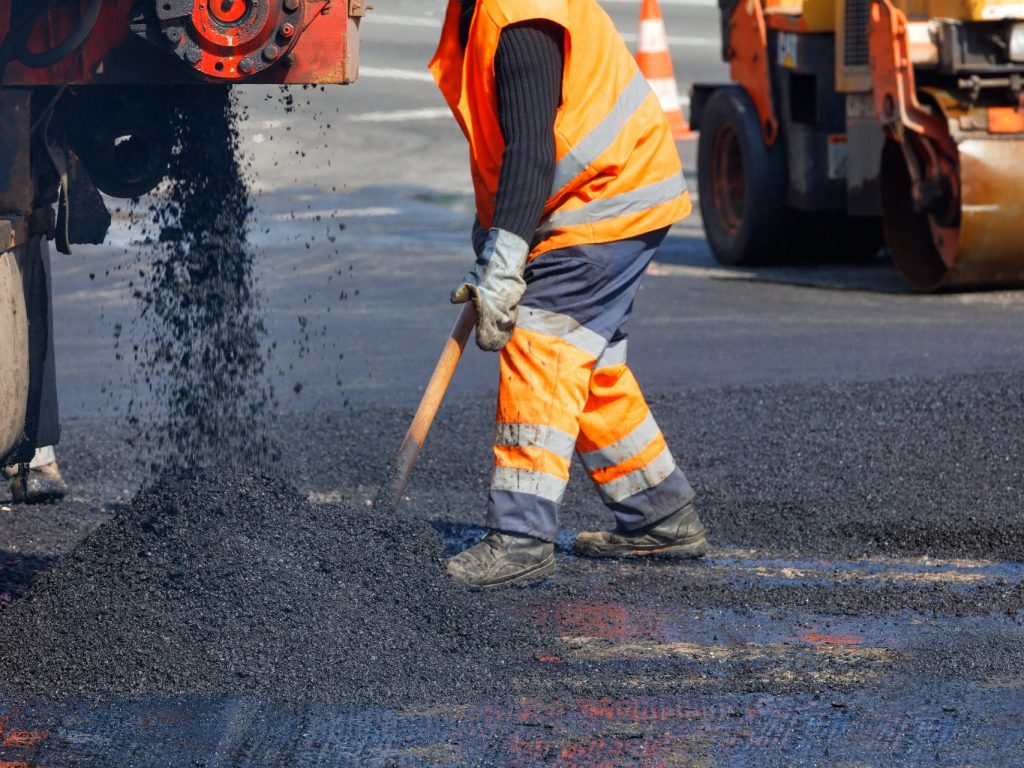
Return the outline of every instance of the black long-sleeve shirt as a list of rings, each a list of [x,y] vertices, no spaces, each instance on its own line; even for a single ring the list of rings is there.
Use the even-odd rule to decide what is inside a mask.
[[[501,228],[531,242],[550,193],[555,171],[554,122],[560,104],[564,62],[564,29],[553,22],[537,20],[513,25],[502,30],[495,61],[495,72],[499,124],[506,144],[496,200],[492,227]],[[463,6],[460,21],[460,37],[465,47],[476,0],[462,0]]]

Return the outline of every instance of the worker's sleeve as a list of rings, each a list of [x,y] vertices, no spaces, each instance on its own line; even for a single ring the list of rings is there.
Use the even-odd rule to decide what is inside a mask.
[[[480,222],[479,217],[475,217],[472,228],[471,239],[473,249],[475,254],[479,257],[485,248],[487,239],[489,235],[489,230],[485,229]]]
[[[495,211],[492,227],[512,232],[528,243],[532,241],[545,204],[550,197],[555,170],[554,124],[561,97],[564,61],[563,45],[564,29],[553,22],[535,20],[508,27],[501,32],[495,63],[495,73],[499,122],[506,145],[495,203]]]

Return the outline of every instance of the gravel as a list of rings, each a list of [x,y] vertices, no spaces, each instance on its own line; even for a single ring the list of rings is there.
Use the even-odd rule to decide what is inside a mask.
[[[696,506],[709,530],[709,544],[856,558],[865,555],[967,557],[1021,560],[1024,546],[1024,380],[1014,372],[922,379],[897,379],[869,383],[761,386],[649,395],[651,407],[673,451],[697,491]],[[490,466],[489,443],[493,433],[493,400],[448,402],[417,464],[409,490],[412,511],[461,523],[482,524]],[[356,468],[375,466],[381,438],[352,439],[369,423],[377,434],[396,433],[407,415],[379,408],[371,413],[316,420],[307,431],[307,445],[337,445],[340,435],[350,435],[341,461],[324,473],[324,463],[306,454],[295,483],[321,490],[337,482],[344,488],[361,474]],[[578,463],[574,465],[560,521],[564,528],[580,530],[613,523]]]
[[[513,672],[520,673],[539,651],[535,635],[498,610],[489,595],[467,592],[452,583],[442,565],[443,542],[427,523],[391,514],[308,504],[285,481],[271,475],[223,469],[167,476],[146,490],[45,574],[23,598],[0,616],[0,679],[6,692],[51,697],[165,693],[250,695],[273,699],[393,705],[485,698],[509,692]]]

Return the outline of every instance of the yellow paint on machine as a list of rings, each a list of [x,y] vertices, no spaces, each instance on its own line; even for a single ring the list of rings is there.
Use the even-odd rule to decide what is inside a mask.
[[[1020,0],[895,0],[894,5],[907,13],[908,18],[923,20],[935,18],[948,18],[966,21],[989,21],[1005,19],[1024,19],[1024,3]],[[837,21],[844,17],[845,0],[765,0],[765,15],[799,17],[801,32],[811,33],[832,32],[837,29]]]
[[[1007,18],[1024,18],[1024,4],[1018,0],[896,0],[895,5],[905,11],[910,19],[949,18],[965,21],[988,21]]]

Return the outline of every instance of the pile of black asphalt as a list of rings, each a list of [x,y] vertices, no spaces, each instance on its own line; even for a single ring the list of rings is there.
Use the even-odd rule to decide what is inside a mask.
[[[0,614],[0,680],[6,695],[50,698],[169,694],[230,694],[284,701],[323,701],[396,706],[493,697],[509,693],[513,681],[541,650],[535,634],[495,608],[489,595],[467,592],[453,584],[443,567],[443,542],[428,524],[387,512],[309,504],[281,479],[271,475],[222,468],[167,476],[142,493],[55,565],[17,603]]]

